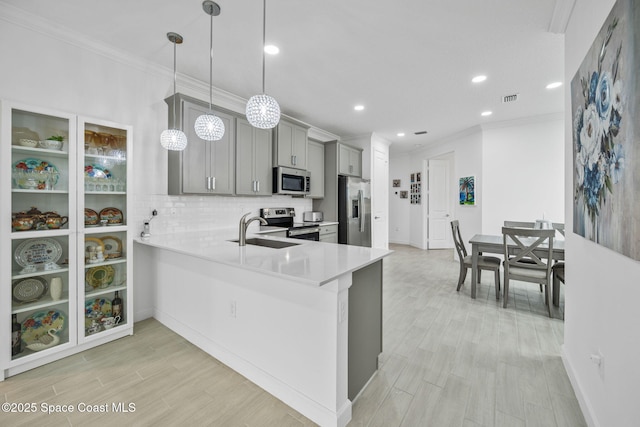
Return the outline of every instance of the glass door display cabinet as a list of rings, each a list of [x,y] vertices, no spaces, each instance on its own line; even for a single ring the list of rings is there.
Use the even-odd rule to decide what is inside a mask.
[[[86,148],[85,130],[89,125],[75,115],[3,101],[1,105],[0,138],[0,277],[0,379],[41,365],[132,332],[130,294],[127,279],[131,274],[130,258],[131,242],[125,221],[129,198],[127,191],[129,172],[127,157],[131,127],[106,125],[94,120],[92,129],[99,137]],[[85,259],[86,246],[100,246],[101,258]],[[112,324],[114,298],[121,305],[121,317]],[[86,203],[96,212],[95,224],[87,224]],[[98,132],[111,133],[108,151]],[[92,335],[103,338],[87,341],[87,329],[96,322]]]
[[[78,194],[78,218],[81,218],[82,242],[79,246],[77,262],[78,267],[79,301],[81,308],[78,319],[80,343],[89,342],[114,334],[130,333],[132,329],[132,303],[128,280],[132,275],[132,238],[128,225],[128,215],[131,162],[129,144],[131,136],[131,127],[94,119],[78,118],[78,137],[83,139],[82,149],[78,150],[78,164],[83,165],[82,180]]]

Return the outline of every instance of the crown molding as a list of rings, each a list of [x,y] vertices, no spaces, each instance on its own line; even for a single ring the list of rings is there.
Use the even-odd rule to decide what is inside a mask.
[[[548,30],[550,33],[559,34],[564,34],[566,30],[567,26],[575,5],[576,0],[556,0],[554,8],[549,25]]]

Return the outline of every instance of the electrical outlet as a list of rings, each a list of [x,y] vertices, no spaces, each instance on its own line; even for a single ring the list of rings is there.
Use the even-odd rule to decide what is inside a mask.
[[[230,300],[229,313],[230,317],[235,318],[236,318],[236,301],[232,300],[231,302]]]
[[[590,355],[590,359],[594,365],[596,365],[598,369],[598,373],[602,381],[603,380],[604,382],[605,365],[605,361],[604,357],[600,351],[599,350],[595,353]]]

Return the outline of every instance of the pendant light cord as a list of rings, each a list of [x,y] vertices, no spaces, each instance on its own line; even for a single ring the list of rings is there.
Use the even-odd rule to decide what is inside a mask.
[[[266,0],[263,0],[263,34],[262,57],[262,93],[265,94],[265,51],[264,49],[266,41]]]
[[[213,52],[213,14],[211,14],[210,17],[210,71],[209,75],[210,79],[209,107],[210,113],[212,110],[212,74]]]
[[[174,124],[173,128],[175,129],[177,128],[176,117],[176,92],[177,70],[177,64],[176,60],[177,50],[176,48],[177,44],[176,40],[173,40],[174,48],[174,65],[173,63],[174,69],[174,93],[173,114],[173,118]]]

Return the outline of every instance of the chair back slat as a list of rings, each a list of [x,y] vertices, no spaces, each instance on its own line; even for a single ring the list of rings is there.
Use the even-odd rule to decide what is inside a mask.
[[[535,227],[535,222],[531,222],[513,221],[504,221],[504,227],[515,228],[531,228],[531,229]]]
[[[467,251],[461,236],[459,225],[459,221],[454,219],[451,223],[453,238],[456,250],[460,259],[464,259],[467,255]]]
[[[503,244],[505,259],[505,268],[514,267],[523,268],[533,270],[546,270],[548,275],[550,272],[552,264],[553,240],[555,233],[555,229],[531,229],[502,227],[503,239]],[[545,252],[545,256],[538,256],[541,250]],[[515,248],[509,247],[515,243]],[[527,263],[522,261],[526,259]]]

